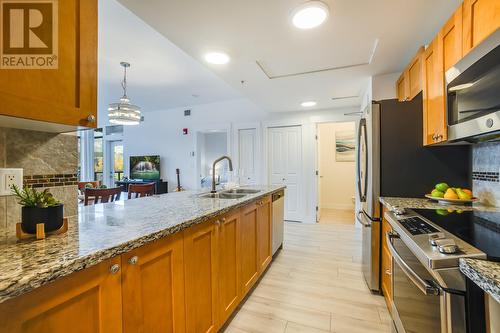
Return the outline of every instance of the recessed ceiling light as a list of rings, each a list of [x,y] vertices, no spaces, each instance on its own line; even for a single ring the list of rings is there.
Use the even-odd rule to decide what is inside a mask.
[[[292,13],[292,22],[295,27],[302,29],[309,29],[314,28],[320,25],[327,19],[329,14],[329,10],[328,6],[324,3],[320,1],[309,1],[297,7]]]
[[[230,61],[230,57],[225,53],[219,52],[210,52],[212,53],[208,53],[205,55],[205,59],[208,63],[213,64],[219,65],[226,64]]]
[[[304,101],[306,102],[302,102],[301,105],[303,107],[312,107],[317,105],[318,104],[314,101]]]

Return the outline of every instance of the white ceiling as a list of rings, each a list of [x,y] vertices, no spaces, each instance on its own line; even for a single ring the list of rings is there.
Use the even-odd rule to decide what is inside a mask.
[[[198,104],[210,103],[223,100],[242,98],[241,94],[168,40],[115,0],[100,0],[99,5],[99,82],[98,105],[100,113],[105,114],[108,104],[117,101],[122,96],[121,82],[123,75],[123,68],[118,64],[122,61],[131,62],[131,67],[127,73],[128,87],[128,94],[132,102],[142,107],[145,112],[152,110],[161,110]],[[106,115],[98,119],[108,119]]]
[[[330,19],[319,28],[308,30],[298,30],[290,24],[290,12],[304,0],[118,0],[176,45],[250,99],[268,111],[301,111],[300,102],[313,99],[318,102],[316,109],[334,108],[360,105],[360,97],[333,101],[331,97],[360,96],[371,75],[401,71],[420,46],[429,42],[459,4],[460,0],[437,1],[431,0],[324,0],[330,8]],[[215,50],[227,52],[232,58],[230,63],[222,66],[204,64],[203,56],[206,52]],[[281,78],[269,79],[255,62],[260,62],[270,76],[276,76],[367,63],[376,49],[370,64],[349,68]],[[155,67],[159,59],[150,51],[143,57],[151,57],[150,66]]]

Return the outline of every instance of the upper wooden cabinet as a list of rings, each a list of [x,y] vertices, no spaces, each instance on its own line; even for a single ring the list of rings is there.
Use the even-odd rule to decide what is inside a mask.
[[[57,68],[49,69],[45,68],[39,69],[8,69],[4,67],[0,69],[0,115],[15,117],[73,126],[96,127],[97,119],[97,0],[65,0],[57,2],[58,6],[53,8],[52,13],[54,22],[58,22],[56,32],[52,37],[53,49],[57,54]],[[26,53],[31,52],[24,36]],[[49,15],[49,11],[42,14]],[[26,33],[31,32],[26,29]]]
[[[183,244],[182,232],[159,240],[122,255],[123,270],[122,274],[123,328],[125,333],[145,332],[185,332],[184,289]]]
[[[33,333],[44,332],[59,333],[74,332],[76,328],[83,333],[114,333],[122,331],[122,307],[120,257],[119,256],[65,277],[57,281],[37,289],[20,297],[12,299],[0,304],[0,331],[12,333]]]
[[[400,76],[397,81],[396,84],[396,92],[398,101],[402,102],[405,101],[409,100],[409,89],[407,86],[408,81],[407,78],[406,71],[404,71]]]
[[[462,6],[460,6],[445,24],[438,34],[438,38],[442,48],[443,66],[444,73],[445,72],[459,61],[462,57],[463,52],[462,48],[463,38],[463,13]]]
[[[403,72],[398,80],[396,84],[396,88],[397,96],[399,101],[405,101],[412,100],[415,96],[419,94],[422,89],[422,55],[424,51],[424,47],[420,47],[417,53],[408,66]]]
[[[423,131],[423,144],[426,145],[434,144],[446,140],[447,136],[446,117],[444,99],[444,83],[443,64],[442,49],[440,39],[436,38],[428,47],[423,54]]]
[[[496,0],[464,0],[463,7],[463,53],[464,55],[492,33],[500,27],[500,1]]]

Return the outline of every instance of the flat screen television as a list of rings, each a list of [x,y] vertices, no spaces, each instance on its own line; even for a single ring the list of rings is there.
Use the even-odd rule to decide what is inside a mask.
[[[160,180],[160,155],[151,155],[149,156],[130,156],[130,169],[129,178],[132,179],[155,180]]]

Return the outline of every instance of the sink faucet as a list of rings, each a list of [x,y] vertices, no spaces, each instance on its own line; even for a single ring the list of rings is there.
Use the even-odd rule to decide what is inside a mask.
[[[214,161],[213,163],[212,170],[212,188],[211,193],[216,193],[216,181],[215,168],[217,163],[227,158],[229,166],[229,171],[233,171],[232,162],[232,160],[227,156],[222,156]]]

